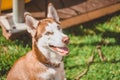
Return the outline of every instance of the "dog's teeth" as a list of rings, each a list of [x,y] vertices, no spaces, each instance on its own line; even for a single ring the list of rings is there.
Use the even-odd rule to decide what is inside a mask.
[[[51,49],[60,53],[64,54],[68,54],[68,48],[66,47],[57,47],[50,45]]]
[[[57,48],[57,51],[62,53],[66,53],[65,54],[69,52],[67,51],[66,51],[62,48]]]
[[[61,52],[65,51],[64,50],[57,48],[57,51]]]

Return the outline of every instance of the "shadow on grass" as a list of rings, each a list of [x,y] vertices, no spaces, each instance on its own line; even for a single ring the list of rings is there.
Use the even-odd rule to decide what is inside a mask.
[[[114,32],[106,30],[104,31],[106,32],[99,31],[101,30],[96,29],[96,25],[99,24],[104,24],[105,22],[109,22],[113,16],[117,16],[120,15],[120,11],[115,13],[114,14],[108,15],[104,17],[91,21],[87,22],[82,24],[77,27],[73,27],[66,29],[65,28],[65,33],[69,35],[69,34],[73,36],[77,36],[75,37],[79,36],[77,37],[82,36],[80,37],[85,36],[92,35],[90,36],[94,35],[98,36],[96,35],[101,35],[102,40],[103,39],[110,38],[114,38],[115,39],[115,43],[109,43],[108,46],[120,45],[120,32],[118,33],[119,32]],[[95,46],[100,42],[95,42],[91,43],[85,43],[75,44],[71,44],[73,45],[81,47],[85,45],[91,45]]]
[[[86,65],[87,64],[74,64],[76,65],[66,66],[68,70],[69,69],[70,71],[70,69],[82,67],[84,68]],[[66,63],[65,62],[65,64],[66,64]]]
[[[27,46],[31,47],[32,45],[32,39],[29,33],[25,33],[27,34],[20,35],[15,41],[15,44],[20,45],[24,46],[23,47]]]
[[[79,47],[90,46],[96,46],[101,42],[95,42],[91,43],[79,43],[81,44],[73,43],[69,45],[71,45]],[[116,41],[118,42],[105,44],[103,42],[102,46],[108,45],[106,46],[115,46],[120,45],[120,41],[119,43],[120,40]],[[120,38],[119,37],[119,39],[120,39]]]
[[[107,37],[111,38],[114,38],[116,42],[114,45],[120,45],[120,33],[107,31],[103,33],[102,37],[105,38],[109,38]],[[111,45],[111,44],[110,43],[110,45]]]

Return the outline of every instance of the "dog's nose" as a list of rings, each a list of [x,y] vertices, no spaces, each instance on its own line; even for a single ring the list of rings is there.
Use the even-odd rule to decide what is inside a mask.
[[[63,37],[62,42],[66,44],[70,43],[69,42],[69,37],[65,36],[67,37]]]

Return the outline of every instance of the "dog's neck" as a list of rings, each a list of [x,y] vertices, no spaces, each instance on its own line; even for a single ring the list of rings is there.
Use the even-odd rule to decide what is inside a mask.
[[[32,45],[32,52],[35,56],[37,59],[38,60],[45,65],[49,67],[54,67],[55,68],[59,67],[61,62],[62,62],[63,58],[62,56],[58,56],[57,59],[59,62],[55,63],[57,62],[52,62],[55,60],[51,61],[52,60],[48,58],[44,55],[43,51],[44,53],[44,51],[38,49],[37,44],[36,46],[36,42],[33,38]],[[47,52],[47,50],[45,51],[46,53],[44,54],[48,53],[46,54],[57,54],[52,52]],[[41,48],[42,48],[42,47],[41,46]],[[44,50],[45,50],[45,49],[44,48]]]

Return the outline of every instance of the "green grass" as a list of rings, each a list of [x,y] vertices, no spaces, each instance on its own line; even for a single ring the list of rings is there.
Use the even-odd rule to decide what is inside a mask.
[[[104,19],[103,17],[102,22],[98,21],[92,22],[87,23],[87,25],[85,24],[80,25],[76,27],[70,28],[63,31],[70,36],[70,43],[68,46],[70,50],[70,54],[69,55],[65,57],[65,64],[66,76],[68,80],[74,80],[78,75],[84,71],[87,67],[86,65],[88,60],[92,54],[93,50],[95,51],[95,58],[93,63],[90,67],[88,71],[80,80],[120,80],[120,15],[117,15],[110,18]],[[24,42],[19,40],[13,41],[9,41],[5,39],[2,35],[1,29],[0,31],[0,80],[5,80],[6,74],[12,65],[14,61],[31,49],[30,44],[24,45]],[[104,42],[104,43],[101,48],[102,53],[104,54],[107,59],[107,61],[101,61],[98,55],[98,53],[96,49],[96,45],[103,40]]]
[[[65,59],[65,67],[68,80],[73,80],[81,73],[87,68],[86,64],[88,60],[92,54],[93,50],[95,50],[95,58],[93,64],[90,66],[89,71],[79,80],[120,80],[120,44],[120,15],[118,15],[106,20],[103,21],[105,22],[100,22],[98,23],[94,21],[94,22],[86,24],[88,25],[83,25],[73,28],[67,29],[67,33],[69,34],[71,41],[69,45],[70,50],[70,54]],[[101,61],[98,55],[98,52],[96,51],[96,47],[98,43],[102,41],[103,40],[105,44],[103,45],[102,46],[101,50],[103,54],[104,54],[107,59],[107,61]]]
[[[10,68],[13,64],[15,60],[16,60],[21,56],[23,55],[30,50],[30,46],[29,45],[25,45],[23,41],[18,40],[14,41],[6,40],[2,35],[2,31],[0,28],[0,80],[5,80],[6,76],[7,73]]]

